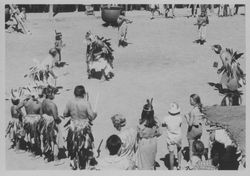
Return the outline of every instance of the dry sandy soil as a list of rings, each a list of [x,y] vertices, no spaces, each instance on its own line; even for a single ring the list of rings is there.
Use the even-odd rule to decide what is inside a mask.
[[[161,120],[167,114],[169,105],[173,100],[179,103],[183,114],[187,113],[191,108],[189,101],[190,94],[195,93],[200,95],[203,104],[209,106],[220,103],[222,97],[207,84],[207,82],[218,82],[219,78],[213,65],[213,61],[218,61],[221,67],[219,58],[211,49],[211,45],[220,44],[224,47],[228,47],[245,53],[245,16],[239,15],[233,17],[219,18],[215,16],[210,16],[210,23],[207,29],[207,43],[203,46],[193,43],[197,38],[197,27],[193,25],[197,19],[182,17],[186,12],[182,10],[176,10],[177,18],[173,19],[158,18],[150,20],[150,13],[141,11],[128,12],[127,16],[134,21],[129,27],[128,36],[129,45],[125,48],[117,48],[117,28],[102,26],[103,22],[99,14],[95,16],[87,16],[82,13],[60,13],[51,21],[47,19],[47,14],[28,14],[30,28],[33,35],[11,34],[6,34],[5,83],[7,92],[10,88],[25,85],[26,81],[23,76],[33,64],[33,58],[40,60],[46,57],[48,51],[53,45],[55,33],[55,29],[62,32],[64,41],[66,45],[62,52],[62,60],[68,63],[69,65],[56,71],[58,75],[69,72],[67,76],[60,77],[57,84],[63,86],[64,90],[56,97],[55,101],[58,106],[61,115],[68,100],[73,97],[73,90],[76,85],[83,84],[89,93],[91,102],[94,106],[98,94],[100,94],[96,109],[99,117],[94,121],[93,130],[97,147],[101,139],[105,139],[114,132],[110,117],[117,113],[123,114],[127,119],[127,127],[135,127],[138,122],[142,108],[148,98],[154,97],[153,103],[156,116]],[[86,44],[84,38],[85,33],[90,30],[94,33],[111,39],[115,57],[114,66],[115,77],[107,82],[93,79],[87,80],[85,58]],[[29,153],[17,154],[12,150],[8,150],[8,142],[6,148],[6,169],[11,170],[27,170],[38,169],[45,170],[70,169],[67,158],[65,164],[57,167],[51,163],[45,164],[42,159],[33,160],[29,157]],[[157,160],[161,166],[159,169],[167,169],[160,159],[168,152],[163,135],[158,139],[158,147]],[[10,102],[6,100],[6,121],[10,120]],[[186,124],[183,119],[183,146],[188,145],[185,137],[186,129]],[[240,63],[245,72],[245,57],[243,56]],[[103,144],[101,156],[107,155]],[[245,104],[245,94],[242,102]]]

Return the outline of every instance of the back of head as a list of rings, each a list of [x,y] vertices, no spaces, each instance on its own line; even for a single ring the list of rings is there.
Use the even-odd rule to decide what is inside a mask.
[[[118,154],[119,151],[121,147],[122,143],[122,142],[119,136],[115,135],[112,135],[107,139],[106,143],[106,147],[109,151],[110,155],[114,155]]]
[[[58,89],[53,87],[49,85],[47,87],[43,88],[42,95],[46,97],[48,99],[54,99],[55,94],[58,92]]]
[[[145,123],[143,122],[147,122],[145,124],[145,126],[151,128],[156,125],[156,122],[154,118],[154,112],[152,103],[153,99],[149,100],[150,99],[147,99],[147,103],[143,106],[143,109],[141,115],[140,124]]]
[[[83,98],[84,97],[86,93],[85,89],[83,85],[79,85],[75,87],[74,92],[75,97]]]
[[[115,115],[111,117],[112,122],[114,126],[117,130],[119,130],[126,125],[126,118],[125,118],[120,114],[115,114]]]
[[[219,162],[219,170],[237,170],[239,165],[239,162],[237,160],[237,156],[236,151],[237,153],[237,148],[233,146],[227,146],[225,149],[225,151],[221,158]]]
[[[203,142],[199,141],[200,140],[195,140],[193,143],[193,155],[201,157],[204,153],[204,146]]]

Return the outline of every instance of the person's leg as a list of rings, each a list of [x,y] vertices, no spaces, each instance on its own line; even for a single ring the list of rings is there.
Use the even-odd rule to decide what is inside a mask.
[[[63,142],[61,129],[60,124],[58,124],[56,125],[57,131],[57,133],[55,137],[56,137],[56,141],[54,143],[54,151],[53,149],[54,153],[54,158],[55,164],[53,164],[57,166],[63,164],[65,163],[61,160],[60,161],[59,154],[59,148],[62,148],[62,142]]]
[[[175,4],[172,4],[172,16],[175,17]]]
[[[179,171],[181,168],[182,155],[181,150],[181,146],[178,146],[177,144],[177,152],[178,166]]]
[[[170,166],[170,170],[173,170],[174,166],[174,151],[169,151],[169,160]]]
[[[188,139],[189,147],[189,159],[190,161],[193,154],[193,147],[192,144],[193,146],[193,141],[195,140],[192,139]]]

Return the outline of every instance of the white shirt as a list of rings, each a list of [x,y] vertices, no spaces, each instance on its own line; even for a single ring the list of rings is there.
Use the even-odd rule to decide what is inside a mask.
[[[181,129],[182,119],[180,115],[177,115],[173,116],[169,115],[164,118],[163,123],[167,125],[166,130],[167,128],[167,134],[170,139],[176,141],[176,137],[177,138],[181,137]]]

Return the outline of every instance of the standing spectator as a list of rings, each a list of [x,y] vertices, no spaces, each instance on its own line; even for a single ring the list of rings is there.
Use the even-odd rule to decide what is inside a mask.
[[[139,119],[139,124],[138,128],[139,138],[137,154],[137,159],[136,164],[139,170],[153,170],[155,165],[155,161],[157,150],[157,138],[161,135],[159,131],[159,127],[156,121],[154,116],[154,112],[152,104],[152,98],[151,101],[147,100],[147,104],[144,105],[140,121]]]
[[[175,149],[177,149],[178,163],[178,171],[181,167],[181,148],[182,136],[181,127],[182,123],[182,119],[180,115],[180,108],[178,104],[174,102],[175,103],[171,103],[169,111],[168,110],[169,115],[165,117],[163,121],[162,126],[166,127],[167,131],[167,146],[169,151],[170,159],[170,170],[173,170],[174,164],[174,153]]]
[[[192,155],[193,148],[192,150],[193,144],[193,142],[201,137],[202,133],[202,115],[203,117],[202,110],[202,106],[200,98],[197,94],[192,94],[190,97],[190,103],[193,108],[188,114],[189,115],[185,115],[186,120],[188,125],[188,128],[187,137],[189,145],[189,150],[190,152],[189,155],[191,159]]]
[[[172,14],[172,18],[176,17],[175,16],[174,10],[175,8],[175,4],[167,4],[166,7],[165,17],[168,18],[169,17],[168,14],[171,8]]]
[[[150,20],[154,19],[154,14],[157,10],[158,14],[159,15],[160,15],[159,6],[158,4],[150,4],[150,10],[152,15],[150,19],[152,19]]]
[[[229,4],[229,15],[232,16],[234,15],[234,10],[235,4]]]
[[[131,128],[125,128],[126,124],[126,118],[119,114],[117,114],[113,116],[112,115],[111,119],[114,126],[119,134],[118,135],[120,138],[122,142],[121,150],[120,151],[119,156],[124,157],[122,156],[127,157],[132,160],[135,161],[135,154],[137,147],[137,132],[135,129]]]
[[[119,156],[120,148],[121,150],[122,142],[118,135],[111,135],[107,140],[106,144],[106,148],[107,148],[109,152],[109,156],[106,157],[99,160],[96,169],[99,170],[131,170],[135,169],[135,167],[134,163],[129,160],[128,158]]]
[[[206,27],[208,23],[209,25],[209,20],[207,15],[205,11],[203,11],[205,10],[201,11],[201,15],[198,16],[197,23],[194,25],[198,25],[198,29],[199,39],[198,38],[197,43],[200,43],[202,46],[206,41]]]
[[[224,17],[228,16],[228,4],[224,4],[223,11],[223,15]]]
[[[218,17],[223,17],[224,8],[224,4],[220,4],[218,8]]]
[[[198,4],[191,4],[190,3],[189,8],[191,7],[191,17],[196,17],[197,14]]]

